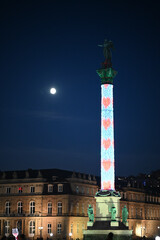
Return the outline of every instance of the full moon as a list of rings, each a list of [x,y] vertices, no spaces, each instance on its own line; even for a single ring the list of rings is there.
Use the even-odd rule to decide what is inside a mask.
[[[51,88],[50,91],[51,94],[55,94],[56,93],[56,89],[55,88]]]

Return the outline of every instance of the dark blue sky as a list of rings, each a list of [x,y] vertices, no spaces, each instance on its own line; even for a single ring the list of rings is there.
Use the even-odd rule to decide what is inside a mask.
[[[160,168],[160,93],[160,82],[159,77],[160,59],[160,7],[157,1],[131,1],[84,0],[79,1],[63,0],[12,1],[2,0],[0,10],[0,30],[1,34],[0,43],[1,52],[0,63],[0,77],[1,81],[0,96],[0,150],[1,170],[15,170],[32,168],[36,169],[43,168],[58,168],[79,171],[99,175],[100,171],[100,80],[95,70],[99,68],[104,60],[102,50],[97,44],[102,44],[105,38],[113,41],[115,48],[112,57],[113,68],[119,72],[114,81],[114,106],[116,175],[128,175],[149,172]],[[57,90],[57,95],[50,95],[49,90],[53,85]]]

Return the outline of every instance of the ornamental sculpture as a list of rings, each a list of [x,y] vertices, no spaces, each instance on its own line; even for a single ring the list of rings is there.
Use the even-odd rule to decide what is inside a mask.
[[[128,211],[126,205],[125,205],[122,210],[122,221],[125,225],[126,224],[128,216]]]
[[[104,41],[104,44],[102,45],[98,45],[99,47],[103,47],[103,53],[105,58],[105,62],[103,64],[105,68],[110,68],[112,67],[112,63],[111,58],[112,58],[111,49],[112,49],[114,48],[113,43],[112,41],[108,41],[106,38]]]
[[[94,221],[94,216],[93,209],[91,205],[89,205],[87,213],[88,213],[89,221],[92,222]]]

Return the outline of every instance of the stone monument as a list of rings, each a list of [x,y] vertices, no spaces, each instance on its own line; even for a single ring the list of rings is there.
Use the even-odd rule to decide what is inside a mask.
[[[103,45],[98,46],[103,47],[103,51],[105,60],[102,64],[102,68],[98,69],[97,72],[101,79],[101,191],[97,192],[95,197],[96,201],[96,212],[95,221],[89,221],[87,225],[87,230],[83,231],[84,236],[84,240],[105,240],[109,233],[113,232],[113,240],[130,239],[133,231],[128,229],[126,216],[128,217],[127,213],[125,208],[124,213],[123,222],[121,222],[120,215],[120,194],[115,189],[115,171],[114,148],[114,128],[113,121],[114,123],[113,112],[113,80],[117,73],[112,66],[112,62],[111,49],[113,49],[113,45],[112,41],[105,40]]]

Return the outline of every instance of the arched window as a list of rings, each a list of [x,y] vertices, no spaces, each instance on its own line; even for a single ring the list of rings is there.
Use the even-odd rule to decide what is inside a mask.
[[[62,202],[58,202],[58,210],[57,208],[58,215],[62,215]]]
[[[5,205],[5,212],[7,215],[10,214],[10,202],[6,202]]]
[[[20,200],[17,204],[17,212],[18,214],[22,214],[23,210],[23,206],[21,201]]]
[[[31,200],[29,208],[30,214],[34,214],[35,212],[35,203],[36,202],[32,201]]]
[[[48,204],[48,214],[52,214],[52,203],[50,201]]]
[[[35,232],[35,221],[30,221],[29,224],[29,234],[34,234]]]

